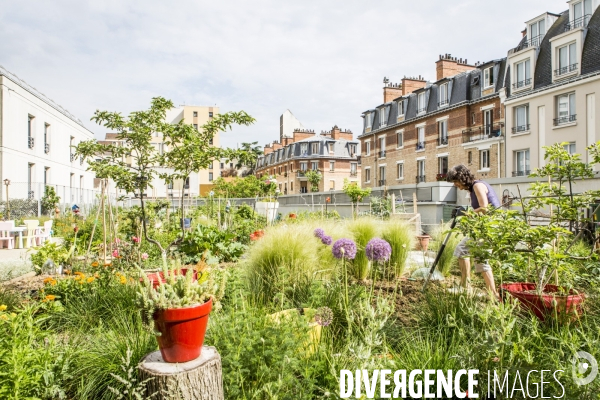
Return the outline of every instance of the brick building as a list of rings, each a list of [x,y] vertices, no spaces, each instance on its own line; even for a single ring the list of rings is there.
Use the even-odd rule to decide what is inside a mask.
[[[360,157],[358,153],[358,141],[353,140],[353,132],[334,127],[329,131],[324,131],[317,135],[313,130],[301,129],[294,129],[292,137],[280,136],[280,142],[276,141],[264,147],[264,156],[259,157],[255,171],[257,177],[269,176],[276,179],[281,194],[289,194],[308,193],[310,189],[310,184],[304,173],[309,170],[318,170],[323,177],[319,185],[319,191],[334,190],[341,190],[345,178],[360,184],[361,178]]]
[[[444,180],[449,167],[461,163],[469,166],[479,177],[488,179],[504,176],[504,113],[500,92],[504,85],[506,60],[502,59],[470,65],[464,60],[445,54],[436,63],[436,81],[432,83],[425,81],[421,76],[414,78],[404,78],[400,84],[391,84],[384,80],[384,103],[363,113],[364,129],[360,136],[362,159],[362,186],[374,187],[404,185]]]

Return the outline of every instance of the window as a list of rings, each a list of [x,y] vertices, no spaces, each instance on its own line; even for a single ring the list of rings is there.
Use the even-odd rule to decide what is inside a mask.
[[[357,163],[350,163],[350,175],[352,176],[356,176],[357,174]]]
[[[367,156],[370,155],[370,141],[366,141],[368,142],[365,142],[365,152]]]
[[[487,88],[494,86],[494,82],[493,67],[489,67],[484,70],[484,89]]]
[[[300,170],[302,171],[306,171],[307,169],[307,164],[306,162],[302,162],[301,164],[300,162]]]
[[[515,163],[515,171],[513,172],[513,176],[526,176],[530,174],[530,162],[529,149],[525,150],[515,151],[514,155]]]
[[[472,124],[473,126],[476,122],[476,115],[473,111],[472,116]]]
[[[330,161],[329,163],[330,167],[330,172],[333,172],[335,169],[335,163],[334,161]]]
[[[172,190],[174,189],[174,185],[173,181],[169,181],[167,184],[167,189]]]
[[[220,169],[224,169],[224,164],[222,161],[220,164]]]
[[[335,190],[335,180],[330,180],[329,190],[331,191]]]
[[[209,182],[212,182],[213,180],[213,172],[209,172],[209,174],[208,178]]]
[[[592,11],[592,4],[591,0],[586,0],[573,4],[572,18],[567,30],[574,29],[587,25],[591,17]]]
[[[418,111],[417,109],[418,114],[425,113],[426,111],[426,93],[424,92],[422,92],[418,94]]]
[[[484,126],[484,133],[487,137],[491,137],[492,136],[493,128],[493,109],[488,109],[490,110],[486,110],[483,112]]]
[[[441,178],[445,179],[448,171],[448,158],[449,157],[446,156],[442,157],[438,157],[438,174],[443,175],[439,178]]]
[[[28,115],[28,146],[31,150],[33,148],[34,144],[34,138],[33,121],[35,117],[30,115]]]
[[[290,182],[290,190],[292,193],[294,189],[293,188],[294,182],[292,182],[294,181]]]
[[[318,171],[319,167],[319,164],[320,163],[312,161],[314,162],[311,162],[311,169],[314,171]]]
[[[554,126],[561,125],[567,123],[576,121],[575,93],[570,93],[557,96],[556,105],[556,118],[554,121]]]
[[[424,150],[425,148],[425,127],[422,126],[417,128],[417,141],[416,150]]]
[[[489,149],[485,150],[481,150],[479,153],[480,163],[480,170],[487,169],[491,168],[490,167],[490,160],[489,158],[490,154]]]
[[[214,144],[214,139],[211,137],[209,140],[209,144],[212,145]]]
[[[557,50],[557,64],[558,68],[554,72],[554,76],[560,76],[577,70],[578,65],[577,61],[576,48],[576,43],[571,43],[571,44],[560,47]]]
[[[194,129],[198,130],[198,124],[193,124]]]
[[[319,152],[319,143],[311,143],[311,154],[318,154]]]
[[[442,107],[448,105],[449,101],[448,94],[448,83],[445,83],[439,86],[439,99],[438,106]]]
[[[50,128],[50,125],[46,123],[44,126],[44,151],[47,155],[49,152],[49,138],[50,131],[49,133]]]
[[[425,160],[418,160],[417,163],[417,183],[421,182],[425,182]]]
[[[448,145],[448,120],[443,120],[438,122],[438,145],[440,146],[444,145]]]
[[[386,184],[386,167],[384,166],[379,166],[379,185],[377,186],[385,186]]]
[[[468,164],[471,165],[472,163],[472,153],[470,150],[468,153]]]
[[[563,146],[566,151],[571,155],[575,154],[576,152],[576,144],[575,142],[571,142]]]
[[[209,111],[209,118],[212,118],[213,116],[213,112],[211,111]]]
[[[307,155],[308,148],[308,144],[306,143],[302,143],[300,146],[301,155]]]
[[[365,182],[370,182],[370,168],[365,168],[364,170]]]
[[[398,112],[397,116],[400,117],[404,115],[404,102],[405,101],[401,100],[397,102]]]
[[[385,136],[383,136],[378,138],[379,152],[379,158],[385,158],[386,156],[386,149],[385,151],[386,145],[385,140]]]
[[[517,89],[531,84],[531,76],[530,61],[528,58],[527,60],[517,63],[515,67],[516,78],[516,82],[513,84],[513,88]]]
[[[380,121],[380,126],[382,126],[382,127],[387,125],[387,116],[386,107],[381,107],[383,108],[379,109]]]
[[[401,180],[402,179],[404,178],[404,164],[402,163],[397,163],[397,179]]]
[[[50,169],[49,167],[45,167],[44,170],[44,187],[48,184],[49,180]]]
[[[529,25],[529,38],[532,46],[540,46],[541,40],[545,34],[545,20],[543,19],[533,23]]]
[[[403,131],[399,131],[401,132],[397,132],[397,147],[400,148],[404,146],[403,141]]]
[[[197,111],[193,111],[193,117],[198,117],[198,112]]]
[[[529,130],[529,110],[528,105],[522,105],[524,106],[519,106],[515,108],[515,125],[512,129],[514,133],[523,132]]]
[[[371,113],[366,113],[364,118],[365,124],[365,131],[370,131],[370,130],[372,126],[372,118]]]

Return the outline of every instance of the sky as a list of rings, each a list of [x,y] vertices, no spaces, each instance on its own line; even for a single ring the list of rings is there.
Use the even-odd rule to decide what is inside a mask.
[[[251,127],[236,127],[220,136],[223,147],[235,147],[238,143],[258,141],[261,146],[279,138],[279,117],[287,108],[308,128],[319,132],[337,126],[359,135],[362,130],[362,112],[383,103],[383,77],[396,84],[405,76],[421,76],[435,81],[435,63],[441,54],[449,53],[472,63],[506,57],[508,50],[519,43],[525,22],[547,11],[558,13],[569,8],[565,0],[505,0],[498,2],[475,0],[381,0],[376,2],[319,0],[288,1],[282,0],[237,1],[77,0],[34,1],[30,0],[2,0],[0,8],[0,64],[74,114],[100,139],[107,130],[89,121],[96,109],[125,113],[149,108],[151,97],[162,96],[179,105],[219,106],[222,112],[244,110],[257,120]]]

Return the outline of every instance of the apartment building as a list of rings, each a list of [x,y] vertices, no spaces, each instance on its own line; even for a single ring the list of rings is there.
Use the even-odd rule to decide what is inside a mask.
[[[600,129],[596,117],[600,112],[599,106],[595,100],[595,94],[600,91],[600,13],[598,0],[573,0],[567,2],[568,9],[560,13],[546,12],[528,21],[520,43],[508,52],[507,62],[506,109],[506,122],[509,134],[506,147],[508,173],[515,177],[528,176],[533,169],[544,166],[543,147],[562,142],[568,142],[567,151],[581,154],[584,162],[590,161],[585,147],[600,140]]]
[[[383,103],[363,112],[364,128],[360,136],[362,159],[362,176],[363,186],[378,187],[445,181],[448,170],[453,164],[466,164],[481,178],[491,179],[504,176],[504,148],[505,144],[504,113],[500,93],[504,85],[506,59],[501,59],[471,65],[465,60],[446,54],[440,56],[436,64],[436,82],[428,82],[420,76],[403,78],[401,83],[395,85],[384,78]]]
[[[152,183],[152,187],[147,195],[154,198],[179,198],[183,189],[188,197],[205,196],[212,190],[214,180],[221,175],[221,163],[217,159],[207,170],[203,170],[192,173],[186,180],[178,180],[170,184],[166,183],[157,176]],[[171,123],[174,124],[184,121],[184,123],[193,125],[197,129],[201,129],[201,127],[219,113],[219,107],[197,106],[181,106],[169,110],[166,115],[166,120]],[[156,135],[152,138],[152,142],[157,152],[162,153],[168,150],[160,133],[156,133]],[[107,144],[118,142],[117,133],[107,133],[104,140],[99,142]],[[213,138],[210,144],[217,147],[220,146],[220,133],[217,133]],[[165,171],[159,168],[158,173]]]
[[[255,173],[257,177],[270,176],[277,180],[280,194],[294,194],[310,192],[311,186],[306,176],[308,170],[320,171],[322,177],[318,191],[341,190],[345,179],[360,184],[361,178],[360,156],[358,152],[359,141],[353,140],[353,133],[335,126],[329,131],[322,131],[319,135],[308,129],[295,129],[291,137],[280,135],[281,143],[277,141],[265,146],[263,155],[258,158]]]
[[[31,199],[39,200],[43,197],[46,185],[54,186],[63,203],[81,203],[93,200],[94,175],[87,171],[87,165],[82,158],[75,159],[72,147],[83,141],[94,139],[93,133],[86,128],[81,121],[55,102],[14,74],[0,66],[0,180],[6,184],[10,181],[10,198]],[[5,190],[1,190],[1,199],[5,200]]]

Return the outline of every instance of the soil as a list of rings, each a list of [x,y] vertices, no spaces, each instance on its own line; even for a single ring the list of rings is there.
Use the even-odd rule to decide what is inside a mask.
[[[25,296],[29,295],[34,296],[44,285],[44,279],[51,277],[57,278],[55,276],[45,274],[32,276],[28,274],[21,277],[4,282],[0,283],[0,285],[5,289],[15,291]]]

